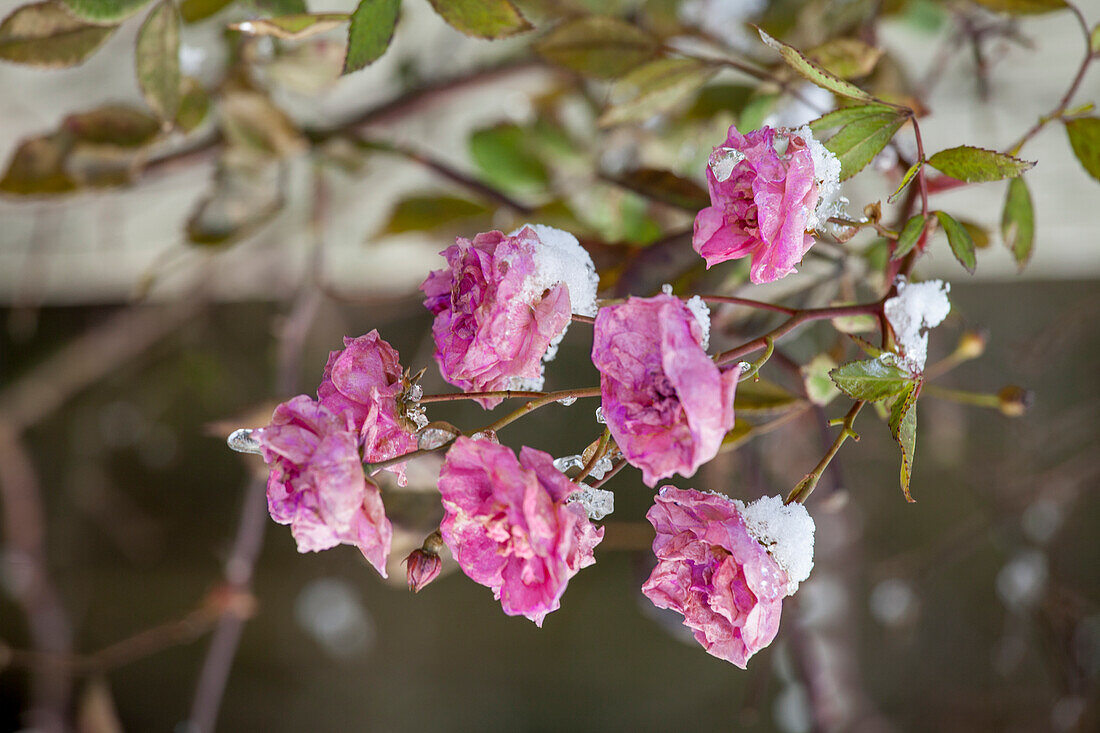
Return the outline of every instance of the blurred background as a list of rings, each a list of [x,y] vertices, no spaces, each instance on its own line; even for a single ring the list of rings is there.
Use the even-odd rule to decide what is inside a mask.
[[[612,81],[583,79],[532,54],[529,35],[489,42],[460,35],[421,1],[405,1],[391,48],[366,70],[340,78],[345,29],[290,41],[226,32],[228,23],[290,11],[257,3],[182,3],[179,61],[197,111],[166,133],[149,128],[143,100],[133,70],[141,13],[125,21],[84,64],[64,71],[0,64],[0,300],[0,730],[71,724],[81,731],[319,730],[674,730],[688,725],[751,731],[1084,731],[1100,729],[1100,550],[1097,545],[1100,415],[1096,188],[1053,125],[1024,149],[1037,223],[1033,257],[1022,272],[999,236],[1004,184],[980,184],[937,195],[933,203],[964,217],[980,247],[976,276],[964,274],[939,235],[915,272],[951,280],[952,316],[931,335],[931,364],[948,357],[964,334],[985,333],[985,353],[936,379],[937,386],[987,392],[1018,384],[1034,390],[1034,406],[1019,419],[924,395],[910,505],[897,487],[899,456],[885,423],[869,410],[808,505],[818,524],[815,573],[785,605],[780,637],[743,671],[703,653],[673,616],[657,611],[638,591],[651,567],[650,492],[630,467],[609,483],[617,502],[594,566],[577,575],[543,629],[504,615],[488,590],[451,571],[415,597],[404,586],[403,558],[440,520],[433,462],[425,458],[407,489],[383,488],[397,533],[387,583],[350,547],[299,556],[289,533],[265,515],[262,460],[229,452],[223,440],[234,427],[264,425],[278,400],[315,390],[329,349],[376,327],[414,372],[428,365],[425,392],[451,391],[432,370],[430,320],[415,290],[454,236],[539,221],[574,230],[595,258],[607,291],[646,294],[668,281],[683,289],[820,305],[881,289],[882,239],[823,242],[795,276],[774,287],[746,286],[743,266],[703,272],[683,235],[707,155],[731,122],[800,125],[834,104],[780,76],[780,87],[726,69],[630,124],[600,127],[597,117],[623,90]],[[836,36],[861,37],[888,52],[860,82],[886,97],[918,102],[931,112],[920,124],[929,151],[964,143],[1004,149],[1060,100],[1081,62],[1083,40],[1068,12],[1012,19],[964,2],[517,2],[541,35],[561,17],[593,12],[619,16],[683,47],[775,64],[742,24],[754,20],[804,49]],[[770,364],[762,374],[777,390],[746,390],[737,414],[756,426],[787,418],[677,484],[719,490],[743,499],[789,491],[818,460],[834,434],[821,426],[847,406],[808,407],[798,377]],[[551,406],[502,433],[503,442],[573,455],[600,433],[589,400]],[[907,130],[845,189],[853,212],[892,193],[914,152]],[[595,384],[589,327],[575,323],[548,373],[548,390]],[[727,307],[715,310],[715,344],[736,344],[766,331],[775,319]],[[837,333],[821,323],[782,343],[797,364],[838,345]],[[430,416],[471,428],[490,420],[475,405],[433,405]],[[642,169],[681,176],[655,193],[622,184]],[[43,191],[51,156],[62,142],[66,191]],[[43,138],[30,174],[14,165],[29,138]],[[1080,84],[1078,103],[1100,97],[1096,70]],[[354,2],[311,3],[310,11],[351,12]],[[1079,5],[1091,26],[1100,18],[1100,3]],[[886,222],[905,215],[904,204],[884,207]],[[20,3],[0,0],[4,17]]]

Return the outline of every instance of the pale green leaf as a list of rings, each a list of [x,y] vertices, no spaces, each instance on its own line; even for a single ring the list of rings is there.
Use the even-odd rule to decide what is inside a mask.
[[[206,118],[210,105],[210,98],[199,81],[191,77],[183,77],[181,84],[180,101],[176,119],[176,126],[184,132],[190,132],[199,126]]]
[[[839,389],[853,399],[871,401],[881,400],[901,393],[912,381],[912,376],[902,368],[881,358],[849,362],[830,371],[829,375]]]
[[[819,354],[801,369],[805,388],[810,401],[819,406],[825,406],[841,393],[829,376],[829,372],[837,367],[836,362],[826,354]]]
[[[1005,244],[1013,254],[1018,266],[1022,269],[1028,263],[1033,251],[1035,221],[1031,197],[1023,177],[1018,177],[1009,182],[1001,223],[1001,232]]]
[[[73,16],[99,24],[116,24],[133,15],[151,0],[61,0]]]
[[[72,16],[57,2],[41,2],[19,7],[0,23],[0,60],[48,68],[60,68],[78,65],[88,58],[116,30],[115,26],[90,25]]]
[[[804,403],[803,399],[774,383],[762,379],[758,380],[746,380],[738,385],[735,393],[734,406],[735,415],[749,415],[753,414],[766,415],[783,413],[795,408]]]
[[[344,75],[360,70],[381,57],[391,42],[397,22],[400,0],[361,0],[351,17],[348,34],[348,47],[343,70]]]
[[[308,12],[308,8],[306,0],[249,0],[250,4],[254,6],[261,11],[272,16],[281,16],[299,14],[304,14]]]
[[[1093,27],[1093,28],[1090,34],[1090,51],[1094,54],[1100,54],[1100,23]]]
[[[924,160],[918,160],[907,170],[895,192],[888,197],[888,203],[895,203],[897,199],[902,192],[909,184],[920,170],[924,163]]]
[[[535,44],[536,51],[549,61],[587,76],[598,78],[616,78],[643,63],[656,53],[660,45],[656,39],[635,25],[620,19],[606,16],[582,16],[559,25]]]
[[[428,0],[436,11],[451,26],[464,34],[480,38],[493,39],[503,38],[531,30],[533,27],[510,0]]]
[[[139,87],[148,105],[161,120],[173,121],[179,108],[181,80],[179,57],[180,38],[179,34],[180,18],[173,0],[162,0],[147,16],[138,33],[135,54],[135,67]]]
[[[864,101],[873,101],[873,97],[855,85],[838,78],[807,58],[798,50],[772,37],[762,30],[758,28],[759,35],[764,43],[779,52],[787,63],[801,75],[818,86],[841,96]]]
[[[936,215],[947,236],[952,253],[970,274],[974,272],[976,265],[976,249],[975,244],[968,230],[956,220],[942,211],[936,211]]]
[[[959,146],[937,152],[928,159],[928,165],[955,179],[968,182],[987,182],[1016,177],[1034,166],[1033,162],[1023,161],[1003,153],[970,146]]]
[[[601,127],[631,122],[642,122],[659,113],[667,110],[703,86],[718,70],[711,65],[696,59],[671,58],[655,60],[636,68],[618,81],[612,91],[612,104],[598,120]]]
[[[469,149],[472,158],[488,181],[506,190],[523,192],[544,189],[549,180],[549,174],[544,164],[531,148],[532,140],[526,131],[515,124],[506,123],[474,132],[469,139]]]
[[[351,16],[345,13],[303,13],[269,18],[264,18],[231,24],[229,28],[249,35],[262,36],[270,36],[290,40],[298,40],[322,33],[332,29],[349,20]]]
[[[1085,117],[1066,121],[1065,126],[1073,152],[1086,171],[1096,180],[1100,180],[1100,118],[1094,117]]]

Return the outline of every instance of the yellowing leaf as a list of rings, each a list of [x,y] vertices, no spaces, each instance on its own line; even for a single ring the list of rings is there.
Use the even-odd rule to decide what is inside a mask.
[[[496,39],[531,30],[533,26],[528,22],[510,0],[428,0],[436,11],[451,26],[464,34],[481,38]]]
[[[603,16],[584,16],[560,24],[538,42],[535,46],[537,52],[549,61],[587,76],[598,78],[616,78],[636,67],[654,55],[661,46],[657,40],[633,24],[616,18]]]
[[[670,108],[697,90],[716,73],[717,69],[708,63],[693,59],[671,58],[655,60],[636,68],[618,81],[612,91],[612,104],[599,119],[599,125],[606,126],[634,122],[642,122]]]
[[[149,14],[140,28],[136,43],[135,66],[139,87],[148,105],[161,120],[174,120],[179,107],[181,78],[179,59],[179,34],[180,18],[173,0],[163,0]]]
[[[16,149],[0,182],[0,192],[18,195],[52,195],[72,191],[78,186],[64,168],[65,159],[71,148],[71,139],[61,135],[25,139]]]
[[[349,20],[351,16],[345,13],[302,13],[269,18],[264,18],[231,24],[228,28],[250,35],[275,37],[290,40],[302,39],[328,31]]]
[[[787,63],[802,76],[817,85],[836,94],[853,99],[865,101],[873,101],[873,97],[855,85],[838,78],[807,58],[804,54],[793,47],[772,37],[763,30],[758,28],[759,35],[764,43],[779,52]]]
[[[910,492],[910,488],[915,450],[917,424],[916,415],[916,403],[921,390],[922,382],[918,381],[909,385],[896,399],[891,408],[889,420],[889,425],[892,435],[902,451],[902,460],[900,472],[900,484],[907,502],[914,502]]]
[[[884,51],[857,39],[847,38],[837,38],[828,41],[805,54],[828,72],[841,79],[849,79],[867,76],[873,71]]]
[[[48,68],[60,68],[78,65],[90,56],[115,31],[115,26],[90,25],[73,17],[57,2],[41,2],[19,7],[0,23],[0,60]]]

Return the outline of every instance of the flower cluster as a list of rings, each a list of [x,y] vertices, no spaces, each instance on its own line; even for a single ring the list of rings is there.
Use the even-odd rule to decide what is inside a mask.
[[[379,487],[371,478],[379,469],[393,471],[404,486],[406,458],[446,448],[437,483],[444,520],[405,560],[408,586],[418,592],[442,574],[444,546],[467,577],[491,589],[507,615],[522,615],[540,626],[559,605],[570,579],[593,562],[605,530],[593,524],[614,510],[614,499],[601,484],[626,463],[638,468],[648,487],[676,474],[689,477],[717,454],[734,423],[734,396],[742,369],[736,364],[721,365],[708,355],[711,311],[698,296],[685,300],[665,292],[598,306],[596,268],[575,236],[534,223],[507,234],[498,230],[460,239],[442,252],[448,267],[431,272],[421,286],[433,323],[436,361],[443,379],[463,390],[463,395],[424,397],[418,379],[401,366],[399,353],[375,332],[344,340],[344,348],[330,353],[315,399],[302,394],[276,407],[271,423],[242,439],[269,463],[268,506],[273,520],[288,525],[301,552],[352,544],[385,576],[393,532]],[[647,515],[657,532],[653,547],[658,563],[642,590],[658,607],[676,610],[708,652],[741,666],[777,633],[782,598],[793,591],[811,568],[813,524],[803,508],[767,498],[747,507],[719,495],[664,487]],[[809,131],[791,133],[765,129],[742,136],[733,127],[707,169],[713,204],[697,216],[694,245],[709,265],[751,254],[753,281],[773,280],[790,272],[808,248],[822,197],[821,163]],[[497,442],[495,430],[541,403],[575,401],[577,394],[543,394],[513,415],[468,435],[443,423],[428,423],[426,403],[463,396],[492,410],[514,390],[542,390],[545,367],[575,317],[593,324],[592,362],[600,374],[599,396],[606,433],[581,454],[558,459],[526,445],[517,452]],[[596,388],[576,392],[596,397]]]

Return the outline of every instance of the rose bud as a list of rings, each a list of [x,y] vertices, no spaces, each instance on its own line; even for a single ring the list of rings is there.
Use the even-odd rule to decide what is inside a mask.
[[[405,560],[407,567],[407,581],[410,589],[415,593],[436,579],[440,573],[442,566],[442,560],[438,553],[443,547],[441,534],[437,531],[427,537],[421,548],[413,551]]]

